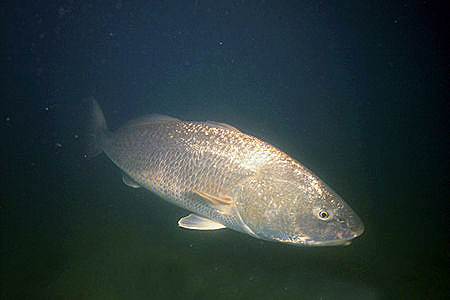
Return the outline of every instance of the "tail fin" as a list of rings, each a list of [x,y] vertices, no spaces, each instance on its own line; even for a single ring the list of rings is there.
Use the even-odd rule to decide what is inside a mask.
[[[87,133],[88,137],[87,148],[87,157],[92,158],[102,153],[103,151],[102,145],[108,131],[105,119],[102,110],[99,104],[92,96],[89,100],[91,107],[90,118],[90,122]]]

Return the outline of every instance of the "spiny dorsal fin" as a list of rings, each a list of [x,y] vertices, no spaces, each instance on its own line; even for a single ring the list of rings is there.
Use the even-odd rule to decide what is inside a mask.
[[[194,214],[190,214],[187,216],[182,218],[178,221],[178,225],[181,227],[189,229],[198,230],[214,230],[226,228],[226,226],[206,218],[198,216]]]
[[[173,117],[168,116],[160,114],[148,114],[150,115],[145,115],[137,118],[126,123],[127,124],[123,127],[138,127],[161,122],[168,122],[179,121],[179,120]]]
[[[209,120],[205,122],[205,124],[211,127],[223,128],[231,130],[241,132],[238,129],[228,124],[224,123],[217,122],[215,121],[211,121]]]

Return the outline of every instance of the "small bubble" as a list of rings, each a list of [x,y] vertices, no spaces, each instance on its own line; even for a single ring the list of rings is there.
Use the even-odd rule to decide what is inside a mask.
[[[79,135],[75,134],[74,133],[74,138],[77,139],[79,138]]]
[[[5,120],[8,122],[11,120],[10,117],[6,117]]]
[[[47,105],[44,109],[47,111],[49,111],[49,107]]]
[[[62,145],[63,144],[59,143],[54,144],[59,148],[63,147],[62,146]]]
[[[219,46],[223,46],[224,42],[223,41],[219,41],[218,44]]]

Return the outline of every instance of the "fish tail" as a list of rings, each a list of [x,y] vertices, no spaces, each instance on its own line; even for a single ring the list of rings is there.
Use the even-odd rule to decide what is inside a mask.
[[[102,153],[103,151],[103,142],[108,132],[108,130],[102,109],[94,97],[90,97],[89,101],[91,107],[90,114],[90,122],[87,134],[88,138],[87,145],[87,157],[92,158]]]

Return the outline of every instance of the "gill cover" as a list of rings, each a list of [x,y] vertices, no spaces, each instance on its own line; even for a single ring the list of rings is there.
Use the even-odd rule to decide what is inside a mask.
[[[249,177],[245,180],[236,188],[234,197],[236,207],[244,223],[260,238],[268,240],[277,240],[282,241],[287,238],[286,242],[293,242],[290,240],[296,237],[292,236],[295,230],[295,216],[290,211],[296,200],[290,197],[290,184],[285,181],[268,178]]]

